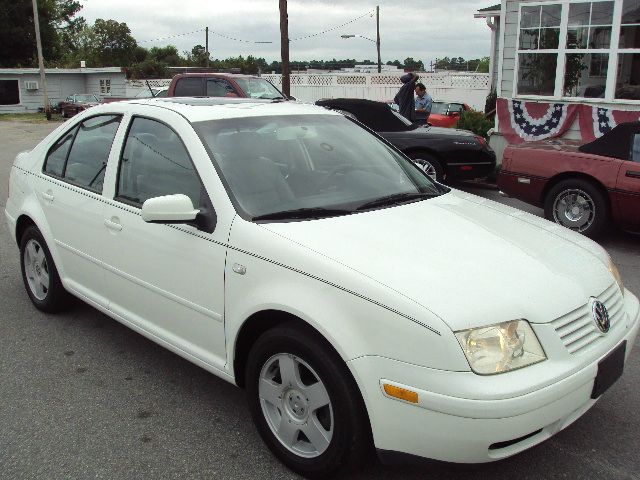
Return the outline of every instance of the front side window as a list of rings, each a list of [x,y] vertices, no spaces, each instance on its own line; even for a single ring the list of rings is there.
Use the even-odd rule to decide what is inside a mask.
[[[237,96],[235,90],[231,84],[225,80],[221,79],[207,79],[206,84],[206,96],[213,97],[224,97],[230,94]]]
[[[133,119],[128,133],[120,162],[118,181],[117,198],[139,206],[147,199],[165,195],[184,194],[190,198],[194,206],[200,206],[201,184],[184,144],[175,132],[165,124],[146,118],[137,117]]]
[[[238,211],[253,219],[296,211],[295,215],[337,211],[350,213],[368,205],[371,201],[392,196],[436,196],[445,191],[426,176],[407,159],[373,135],[342,115],[290,115],[218,120],[194,123],[194,127],[210,153]]]
[[[51,147],[47,155],[44,171],[76,185],[98,193],[102,191],[105,170],[113,141],[122,117],[118,115],[102,115],[89,118],[67,133]]]

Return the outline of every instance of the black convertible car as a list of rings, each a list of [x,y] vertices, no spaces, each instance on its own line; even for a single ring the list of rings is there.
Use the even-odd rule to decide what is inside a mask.
[[[317,105],[339,111],[355,119],[384,138],[421,166],[427,174],[439,181],[448,180],[466,180],[486,177],[495,170],[496,156],[484,138],[469,131],[412,124],[409,120],[392,110],[387,103],[358,99],[324,99],[316,102]]]

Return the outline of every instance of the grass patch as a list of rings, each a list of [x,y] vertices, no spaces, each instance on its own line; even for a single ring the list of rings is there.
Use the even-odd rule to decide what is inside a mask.
[[[15,122],[36,123],[48,123],[44,113],[5,113],[0,115],[0,121],[11,121]],[[61,122],[64,120],[60,114],[52,114],[51,122]]]

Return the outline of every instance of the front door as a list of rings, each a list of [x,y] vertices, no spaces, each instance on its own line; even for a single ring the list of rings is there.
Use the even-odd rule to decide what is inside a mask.
[[[190,198],[195,208],[199,208],[213,219],[213,207],[188,151],[176,130],[157,120],[134,116],[130,122],[114,180],[115,188],[113,198],[105,207],[103,232],[106,236],[104,262],[110,310],[137,328],[201,361],[219,368],[223,367],[226,359],[223,321],[224,301],[224,270],[228,229],[212,222],[206,228],[183,224],[177,225],[145,223],[141,216],[141,205],[149,198],[173,194],[185,194]],[[183,128],[190,128],[186,122],[180,117],[174,120]]]

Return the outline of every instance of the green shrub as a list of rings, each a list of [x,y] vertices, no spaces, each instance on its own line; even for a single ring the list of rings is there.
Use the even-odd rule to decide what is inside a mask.
[[[478,135],[488,138],[487,132],[494,126],[493,122],[485,117],[485,113],[470,110],[472,111],[463,111],[457,125],[458,129],[468,130]]]
[[[495,89],[488,94],[486,98],[485,109],[485,114],[489,113],[495,110],[496,109],[497,93]]]

